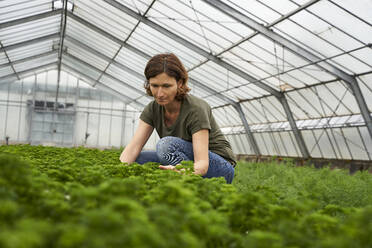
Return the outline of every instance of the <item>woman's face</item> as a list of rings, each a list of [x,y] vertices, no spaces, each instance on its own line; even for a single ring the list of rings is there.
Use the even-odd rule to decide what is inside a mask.
[[[177,90],[181,83],[177,83],[176,79],[173,77],[168,76],[166,73],[161,73],[156,76],[149,79],[150,89],[156,101],[159,105],[168,105],[173,103],[177,100],[175,98],[177,94]]]

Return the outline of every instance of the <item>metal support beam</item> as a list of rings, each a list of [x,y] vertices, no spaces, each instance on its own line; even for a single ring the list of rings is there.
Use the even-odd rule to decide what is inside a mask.
[[[245,130],[248,138],[249,143],[253,149],[254,152],[256,156],[260,156],[261,154],[261,153],[258,146],[254,136],[250,129],[249,125],[246,119],[245,115],[243,111],[240,103],[235,103],[237,104],[232,105],[236,110],[238,112],[243,124]]]
[[[359,86],[358,82],[355,79],[355,83],[350,84],[350,86],[358,104],[361,112],[361,114],[367,127],[369,133],[372,139],[372,121],[369,110],[364,97]]]
[[[308,61],[312,63],[316,66],[326,71],[336,77],[344,81],[348,84],[354,95],[358,104],[360,110],[369,132],[370,136],[372,140],[372,120],[367,106],[363,95],[361,94],[359,86],[354,76],[352,76],[326,61],[318,62],[323,59],[291,41],[280,35],[276,33],[267,27],[259,23],[247,16],[241,13],[237,10],[222,2],[218,0],[202,0],[205,2],[225,14],[260,33],[271,40],[285,47],[291,51],[295,54]],[[314,0],[309,3],[313,4]]]
[[[25,46],[33,45],[41,42],[57,38],[59,38],[60,34],[58,33],[60,32],[56,33],[40,37],[26,41],[10,45],[0,48],[0,52],[4,52],[4,50],[9,51],[15,49],[21,48]]]
[[[0,30],[6,28],[22,24],[38,20],[49,17],[54,16],[60,14],[60,10],[53,10],[48,12],[47,12],[30,16],[18,19],[13,20],[8,22],[0,23]]]
[[[286,98],[283,96],[277,99],[281,102],[292,130],[294,132],[295,138],[300,149],[302,155],[305,159],[310,158],[310,153],[309,153],[305,143],[302,135],[298,128],[294,119],[288,103]]]
[[[61,67],[62,59],[64,44],[64,40],[66,28],[67,16],[67,0],[62,0],[63,4],[63,8],[61,10],[61,15],[60,34],[59,44],[58,55],[58,65],[57,74],[58,72],[57,79],[57,84],[55,101],[54,107],[55,105],[55,110],[58,110],[58,102],[59,88],[61,76]]]
[[[5,49],[3,51],[5,55],[6,56],[8,61],[10,62],[8,63],[14,72],[14,73],[19,81],[20,79],[20,78],[16,70],[15,69],[13,64],[11,60],[8,55],[8,54]],[[0,47],[3,48],[4,48],[2,43],[0,40]]]

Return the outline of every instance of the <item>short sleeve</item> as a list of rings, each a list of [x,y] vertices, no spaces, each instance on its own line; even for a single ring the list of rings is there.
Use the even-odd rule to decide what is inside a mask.
[[[144,109],[141,114],[140,117],[141,120],[153,127],[154,127],[153,114],[154,113],[153,108],[153,102],[150,102]]]
[[[206,129],[211,130],[211,110],[208,104],[206,104],[193,108],[191,112],[191,119],[189,128],[191,135],[203,129]]]

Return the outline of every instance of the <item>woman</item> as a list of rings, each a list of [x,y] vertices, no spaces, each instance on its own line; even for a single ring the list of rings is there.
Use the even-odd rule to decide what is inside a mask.
[[[187,85],[188,78],[188,74],[180,60],[172,53],[170,54],[159,54],[153,57],[148,61],[144,73],[147,80],[145,86],[147,94],[154,97],[154,101],[147,105],[140,116],[139,125],[132,139],[121,154],[120,161],[128,163],[136,162],[140,164],[148,162],[158,162],[162,164],[158,168],[172,170],[183,160],[190,160],[194,161],[194,173],[207,178],[224,176],[228,184],[232,182],[234,175],[235,158],[230,146],[221,132],[212,114],[211,107],[203,100],[188,94],[190,90]],[[141,151],[147,141],[152,133],[155,127],[160,139],[156,146],[156,151]]]

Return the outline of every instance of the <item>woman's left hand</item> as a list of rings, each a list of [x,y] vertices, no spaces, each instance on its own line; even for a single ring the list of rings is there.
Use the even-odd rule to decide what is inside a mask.
[[[159,165],[159,168],[165,170],[172,170],[176,172],[180,173],[185,171],[185,169],[176,169],[176,168],[177,165],[181,165],[179,164],[178,164],[175,166],[171,165]]]
[[[176,166],[170,165],[160,165],[159,168],[165,170],[176,170]]]

